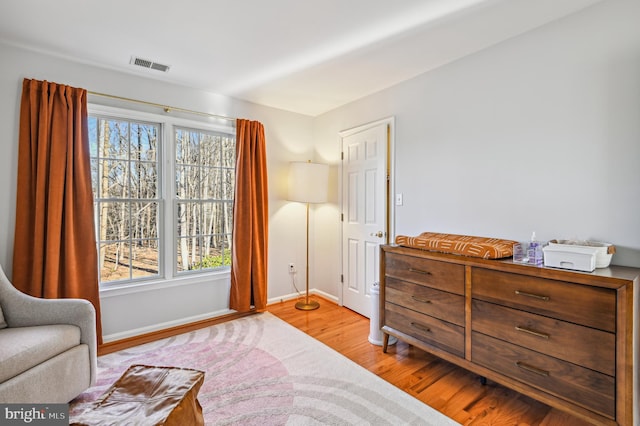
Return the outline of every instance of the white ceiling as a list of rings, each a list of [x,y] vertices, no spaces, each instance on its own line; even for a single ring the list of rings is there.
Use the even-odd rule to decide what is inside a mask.
[[[0,6],[0,41],[99,66],[204,90],[274,107],[314,116],[390,86],[577,11],[600,0],[178,0],[2,0]],[[168,73],[137,67],[129,63],[133,55],[171,66]]]

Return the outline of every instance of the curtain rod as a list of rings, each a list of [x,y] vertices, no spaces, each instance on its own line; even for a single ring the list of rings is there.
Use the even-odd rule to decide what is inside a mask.
[[[216,118],[231,121],[235,121],[235,118],[192,110],[178,107],[173,107],[151,102],[139,100],[118,96],[95,92],[91,91],[87,91],[88,94],[112,99],[124,101],[146,105],[161,108],[166,112],[175,111],[197,115]]]

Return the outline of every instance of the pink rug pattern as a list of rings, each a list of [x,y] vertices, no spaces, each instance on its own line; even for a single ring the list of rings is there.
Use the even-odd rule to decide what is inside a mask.
[[[198,395],[207,425],[279,425],[318,424],[401,425],[405,424],[428,425],[457,425],[453,421],[349,360],[325,345],[269,313],[262,313],[99,357],[97,384],[70,403],[70,420],[90,407],[131,364],[184,367],[205,371],[205,381]]]

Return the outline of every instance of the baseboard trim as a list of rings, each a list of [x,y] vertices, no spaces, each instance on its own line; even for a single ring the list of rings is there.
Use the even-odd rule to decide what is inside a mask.
[[[235,311],[228,309],[187,317],[152,325],[151,326],[141,327],[103,336],[103,342],[107,343],[122,340],[163,330],[181,326],[226,315],[233,313]]]
[[[185,333],[251,315],[259,312],[254,309],[247,312],[239,313],[234,311],[214,317],[162,329],[138,335],[104,343],[98,347],[98,356],[104,355],[133,347],[142,344]]]
[[[304,294],[290,293],[291,294],[276,297],[267,300],[267,305],[273,305],[271,304],[281,303],[286,301],[304,297]],[[310,295],[316,295],[328,300],[340,306],[338,297],[334,296],[322,291],[315,289],[310,289],[309,291]]]

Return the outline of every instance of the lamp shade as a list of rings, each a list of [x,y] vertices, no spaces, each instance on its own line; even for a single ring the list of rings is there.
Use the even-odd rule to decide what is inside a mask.
[[[308,162],[291,162],[289,172],[289,200],[306,203],[322,203],[327,201],[328,193],[328,175],[329,169],[328,165]]]

